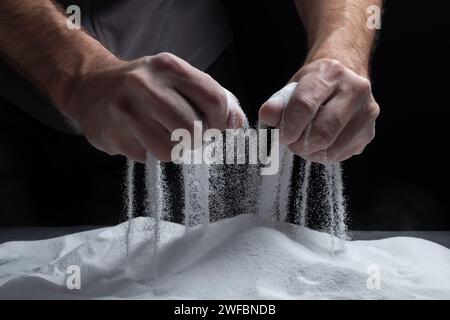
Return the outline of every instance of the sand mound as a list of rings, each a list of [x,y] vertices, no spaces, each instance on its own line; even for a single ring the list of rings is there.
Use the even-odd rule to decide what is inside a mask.
[[[42,241],[11,242],[0,245],[0,298],[83,298],[149,298],[156,299],[177,298],[200,299],[304,299],[374,298],[387,299],[432,298],[450,299],[450,250],[431,242],[414,238],[394,238],[376,241],[354,241],[345,243],[345,250],[333,254],[330,250],[330,235],[287,224],[280,224],[273,228],[254,216],[244,215],[212,224],[207,228],[197,227],[185,234],[182,226],[165,222],[161,224],[161,245],[156,260],[152,251],[152,232],[145,232],[152,228],[152,219],[138,218],[133,220],[128,267],[124,267],[126,260],[126,223],[114,227],[95,230]],[[79,265],[81,272],[81,290],[70,290],[66,287],[67,271],[70,265]],[[380,288],[368,288],[367,282],[373,269],[380,271]]]

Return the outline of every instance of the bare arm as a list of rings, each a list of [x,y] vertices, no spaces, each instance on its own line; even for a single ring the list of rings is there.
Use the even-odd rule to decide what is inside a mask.
[[[383,0],[296,0],[295,2],[299,13],[308,35],[309,53],[306,63],[322,58],[333,58],[340,61],[346,66],[361,75],[368,76],[369,63],[376,31],[367,27],[367,16],[366,11],[369,6],[374,5],[381,7]]]
[[[93,146],[112,155],[120,154],[137,161],[145,162],[148,151],[162,161],[170,161],[172,148],[171,133],[176,129],[187,129],[192,133],[195,129],[194,121],[202,121],[206,123],[205,127],[222,130],[232,125],[242,126],[244,116],[241,110],[236,107],[230,109],[227,103],[227,96],[223,88],[208,75],[195,68],[176,56],[166,53],[145,57],[132,61],[121,61],[85,32],[67,28],[65,17],[50,0],[0,0],[0,56],[16,70],[30,80],[52,99],[56,107],[76,124]]]
[[[87,73],[102,68],[106,65],[117,63],[119,60],[94,39],[81,30],[66,28],[66,18],[50,0],[2,0],[0,4],[0,55],[8,64],[31,81],[53,100],[56,106],[63,108],[66,104],[66,99],[70,94],[69,90],[74,88],[74,84]]]
[[[375,136],[375,122],[379,114],[380,109],[373,96],[369,79],[369,65],[375,34],[367,25],[367,8],[371,5],[381,5],[381,0],[296,0],[296,5],[308,35],[309,51],[304,65],[293,76],[290,82],[298,82],[286,106],[278,99],[270,99],[260,108],[259,118],[270,126],[279,126],[281,142],[288,146],[290,150],[308,160],[324,163],[340,162],[361,153]]]

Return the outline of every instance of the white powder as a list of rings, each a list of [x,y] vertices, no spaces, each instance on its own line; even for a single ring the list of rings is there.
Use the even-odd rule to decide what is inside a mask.
[[[260,166],[251,166],[242,176],[242,171],[228,170],[226,176],[223,175],[224,171],[216,167],[211,168],[208,164],[213,154],[203,154],[203,150],[211,151],[214,149],[198,148],[190,152],[191,164],[184,164],[182,168],[184,187],[185,206],[184,211],[184,222],[186,230],[199,224],[210,224],[210,198],[216,207],[214,221],[226,216],[224,211],[223,199],[220,195],[225,189],[225,179],[236,185],[231,192],[242,192],[236,196],[241,196],[243,207],[243,213],[254,213],[253,208],[257,208],[256,213],[267,219],[277,219],[282,222],[286,221],[289,206],[291,181],[294,155],[287,147],[283,146],[279,148],[271,148],[270,153],[279,152],[280,170],[274,175],[260,176]],[[326,206],[328,213],[327,221],[330,235],[339,238],[345,239],[347,235],[345,221],[346,217],[342,183],[341,168],[337,165],[326,165],[324,169],[324,184]],[[161,169],[158,162],[151,155],[146,166],[147,208],[148,215],[155,218],[155,224],[153,228],[155,245],[154,250],[156,255],[159,238],[159,221],[164,219],[162,200],[171,201],[163,197],[161,183]],[[296,195],[294,199],[294,206],[296,210],[294,220],[302,226],[306,225],[307,220],[309,180],[311,167],[311,163],[306,161],[302,178],[301,193]],[[290,83],[271,97],[272,100],[279,99],[286,108],[292,94],[296,87],[297,83]],[[229,91],[225,90],[230,110],[240,109],[238,101]],[[127,178],[128,193],[132,192],[132,173],[134,164],[129,163]],[[305,144],[307,146],[311,127],[307,126]],[[230,136],[232,140],[227,142],[228,149],[230,142],[236,143],[235,136]],[[256,149],[247,147],[247,152],[256,153]],[[259,150],[259,156],[267,157],[266,153]],[[267,129],[265,125],[259,124],[258,129]],[[249,129],[248,122],[245,118],[245,130]],[[129,193],[127,202],[133,202],[132,198]],[[128,207],[132,212],[132,204],[128,203]],[[128,235],[131,229],[131,222],[129,222]],[[216,184],[210,186],[210,179]],[[242,191],[239,187],[244,186],[246,190]],[[233,161],[238,156],[233,153]],[[260,141],[259,146],[266,146]],[[257,200],[253,197],[258,193]],[[131,219],[132,213],[127,215]]]
[[[301,227],[306,227],[307,223],[307,218],[308,210],[307,206],[308,198],[309,182],[311,170],[311,161],[305,160],[304,162],[302,180],[300,197],[297,196],[295,202],[296,206],[295,206],[298,213],[294,222],[298,223]]]
[[[325,185],[325,207],[328,212],[328,220],[327,220],[331,242],[331,250],[334,251],[335,249],[335,240],[334,236],[336,235],[336,223],[337,221],[335,216],[333,192],[334,187],[333,184],[333,179],[331,165],[324,165],[323,170]]]
[[[428,241],[411,238],[395,238],[377,241],[347,241],[346,215],[341,168],[339,164],[323,166],[325,197],[328,212],[329,234],[306,229],[308,209],[308,196],[311,162],[306,161],[303,168],[301,193],[295,195],[296,220],[301,226],[284,223],[288,206],[293,154],[284,146],[280,151],[281,171],[276,175],[262,177],[260,185],[259,167],[254,165],[248,172],[249,176],[233,176],[228,178],[249,183],[251,194],[259,190],[258,215],[243,215],[209,224],[209,203],[211,198],[220,204],[220,190],[224,190],[219,168],[212,169],[207,165],[182,165],[185,190],[185,227],[165,221],[165,201],[171,201],[163,192],[164,179],[159,161],[149,154],[145,168],[145,184],[147,192],[146,218],[134,218],[134,161],[127,162],[126,185],[126,210],[129,221],[119,226],[80,233],[47,240],[10,242],[0,245],[0,298],[34,298],[38,299],[59,298],[97,298],[266,299],[356,299],[360,298],[381,299],[396,299],[423,298],[450,299],[450,250]],[[69,291],[66,286],[67,268],[74,265],[80,267],[82,274],[82,290]],[[369,288],[370,270],[380,270],[381,286],[377,289]],[[290,84],[287,90],[281,90],[283,99],[288,99],[296,84]],[[346,250],[335,250],[335,243],[339,243]],[[278,213],[279,222],[273,222],[274,212]],[[218,185],[211,186],[209,181],[219,181]],[[334,249],[330,252],[330,237]]]
[[[223,218],[227,215],[223,199],[223,195],[225,191],[225,178],[223,172],[223,165],[213,165],[210,169],[210,189],[209,200],[212,205],[211,207],[209,221],[217,221]]]
[[[338,223],[336,236],[341,239],[348,239],[349,237],[346,222],[346,206],[345,199],[343,193],[344,188],[343,184],[342,175],[342,169],[341,164],[332,164],[332,173],[334,189],[333,193],[334,197],[334,201],[336,208],[335,208],[337,215]]]
[[[19,241],[0,244],[0,298],[41,299],[60,298],[188,299],[450,299],[450,250],[426,240],[400,237],[375,241],[346,241],[346,250],[333,255],[329,251],[329,235],[286,223],[267,224],[255,215],[242,215],[237,217],[213,223],[207,228],[198,225],[185,235],[183,226],[167,222],[160,223],[161,241],[157,258],[147,253],[153,242],[146,231],[153,223],[150,218],[135,218],[133,222],[134,230],[132,235],[133,245],[130,252],[128,272],[121,271],[125,254],[123,249],[126,233],[126,225],[90,231],[42,241]],[[66,289],[67,269],[71,265],[78,265],[81,269],[81,290],[70,290]],[[371,277],[376,276],[369,270],[379,270],[381,277],[379,289],[369,286]],[[158,277],[153,277],[152,269],[157,261]]]
[[[279,181],[279,190],[278,205],[279,217],[278,221],[282,222],[286,222],[286,219],[289,208],[289,200],[291,181],[293,164],[294,162],[294,155],[288,148],[284,147],[282,148],[281,167]]]
[[[192,159],[202,159],[201,164],[182,164],[185,203],[184,214],[185,231],[194,230],[198,233],[198,226],[210,224],[210,199],[216,208],[214,221],[227,216],[221,195],[225,189],[225,179],[237,185],[233,191],[241,192],[239,196],[245,195],[242,204],[244,204],[243,213],[253,212],[253,208],[257,208],[258,215],[251,219],[256,226],[269,222],[273,226],[274,220],[285,223],[289,209],[290,191],[294,155],[285,145],[278,148],[271,148],[270,152],[279,152],[280,170],[274,175],[260,175],[261,165],[249,166],[243,177],[242,171],[226,170],[227,174],[219,167],[207,165],[213,154],[203,154],[203,150],[213,150],[201,148],[191,151],[189,155]],[[152,249],[151,268],[153,272],[153,281],[157,281],[165,271],[175,268],[180,271],[179,266],[163,265],[164,256],[170,255],[169,251],[159,252],[161,238],[173,237],[165,232],[160,224],[165,224],[165,202],[171,199],[163,194],[162,173],[159,161],[149,154],[145,172],[145,182],[147,193],[146,213],[150,220],[146,224],[151,236],[140,241],[147,241]],[[324,196],[325,206],[327,211],[328,237],[331,241],[331,252],[336,255],[343,251],[336,251],[336,243],[340,244],[341,250],[347,238],[345,203],[343,192],[342,172],[340,164],[323,166]],[[301,192],[294,197],[294,206],[296,210],[294,220],[301,225],[296,229],[301,232],[301,241],[311,241],[305,236],[312,232],[305,229],[308,211],[308,198],[311,162],[305,161],[302,175]],[[132,236],[144,236],[131,232],[134,202],[134,162],[129,161],[127,165],[127,202],[126,206],[128,220],[125,235],[127,265],[130,267],[131,252],[134,248],[130,246]],[[270,98],[281,99],[285,107],[297,83],[291,83]],[[202,250],[207,243],[194,243],[187,232],[186,236],[192,250]],[[227,97],[232,108],[240,108],[237,100],[227,90]],[[311,127],[307,127],[305,143],[307,145]],[[247,193],[239,191],[239,185],[246,187]],[[254,148],[246,148],[248,152],[256,153]],[[264,125],[258,125],[259,129],[268,129]],[[247,121],[244,129],[248,130],[249,126]],[[259,151],[260,158],[264,152]],[[139,247],[143,246],[138,239]],[[178,254],[176,249],[172,254]],[[234,161],[238,156],[234,154]],[[257,193],[257,200],[253,200]],[[139,278],[146,278],[143,274]],[[257,217],[264,218],[259,221]]]
[[[325,165],[323,169],[324,181],[325,206],[328,212],[327,220],[329,231],[332,241],[331,247],[334,251],[336,247],[335,239],[347,239],[347,230],[345,222],[346,215],[345,210],[345,203],[343,195],[343,190],[342,171],[339,163],[338,164]],[[278,191],[279,211],[279,221],[285,221],[288,204],[290,180],[292,173],[293,156],[287,147],[283,147],[281,153],[280,159],[281,163],[281,171],[277,186],[267,186],[274,190],[274,194]],[[294,220],[302,226],[306,226],[309,181],[311,166],[310,161],[306,161],[304,166],[303,179],[301,186],[300,200],[297,193],[295,200],[297,212]],[[287,85],[272,96],[269,100],[278,100],[282,101],[284,107],[286,107],[298,83],[294,82]],[[305,147],[308,147],[308,142],[312,127],[308,125],[305,132]],[[269,181],[275,184],[276,178]],[[261,193],[265,197],[269,194]],[[265,210],[270,206],[267,203]],[[273,196],[270,201],[275,201]]]
[[[298,223],[301,227],[306,227],[307,219],[307,209],[308,199],[309,183],[311,168],[311,161],[305,160],[303,168],[303,172],[301,188],[301,195],[300,199],[296,196],[296,208],[298,213],[294,222]],[[308,147],[310,133],[311,131],[311,125],[308,125],[306,129],[305,136],[305,147]]]
[[[125,186],[126,190],[126,215],[128,220],[127,225],[126,240],[127,264],[128,266],[128,255],[130,243],[130,239],[132,228],[132,220],[134,217],[134,172],[135,162],[127,159],[126,180]]]
[[[275,211],[278,197],[279,189],[279,173],[274,175],[265,175],[261,176],[261,183],[258,196],[258,214],[265,219],[272,219]],[[259,129],[267,129],[267,126],[259,124]],[[268,153],[260,155],[266,157]],[[274,152],[272,149],[268,152]],[[281,153],[280,155],[280,163],[281,161]]]
[[[160,225],[161,221],[164,217],[163,206],[163,198],[161,182],[161,168],[160,163],[151,153],[147,153],[147,161],[145,167],[145,184],[147,193],[146,214],[147,216],[152,218],[153,223],[150,227],[150,232],[153,233],[152,250],[155,257],[157,253],[160,240]],[[154,271],[154,276],[156,277],[157,270],[155,266]]]
[[[184,211],[186,232],[190,228],[198,224],[209,224],[209,189],[210,169],[209,165],[203,164],[183,164],[182,167],[184,183],[185,208]],[[202,150],[203,149],[199,148],[191,152],[191,157],[201,156]]]

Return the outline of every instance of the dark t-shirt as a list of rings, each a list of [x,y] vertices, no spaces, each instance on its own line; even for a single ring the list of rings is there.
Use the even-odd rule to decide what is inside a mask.
[[[123,59],[133,59],[166,51],[174,54],[187,61],[200,69],[205,70],[219,55],[231,41],[231,33],[226,14],[220,4],[215,0],[115,0],[111,1],[89,1],[88,16],[84,21],[84,27],[106,47]]]
[[[83,28],[113,53],[123,59],[129,60],[162,52],[170,52],[176,55],[202,70],[206,70],[227,46],[231,41],[231,32],[224,10],[216,0],[70,0],[59,0],[63,6],[78,5],[81,10],[81,20]],[[0,96],[12,103],[30,115],[56,129],[72,133],[77,133],[64,116],[45,99],[35,88],[0,61]]]

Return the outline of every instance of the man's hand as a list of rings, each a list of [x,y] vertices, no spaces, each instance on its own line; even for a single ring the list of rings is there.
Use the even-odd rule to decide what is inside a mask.
[[[208,75],[196,69],[176,56],[166,53],[129,62],[121,61],[94,39],[82,30],[71,30],[66,27],[66,18],[49,0],[2,0],[0,14],[0,57],[37,86],[50,98],[58,109],[72,120],[95,147],[110,154],[122,154],[133,160],[144,162],[148,151],[162,161],[169,161],[171,152],[171,133],[174,129],[183,128],[192,132],[195,120],[203,121],[203,127],[222,130],[230,126],[243,126],[244,115],[238,107],[230,109],[227,103],[227,95],[222,87]]]
[[[281,142],[287,145],[295,153],[312,161],[326,163],[342,161],[362,152],[367,144],[373,139],[375,132],[375,122],[380,110],[372,95],[370,82],[368,78],[369,62],[376,31],[367,28],[366,9],[373,4],[381,7],[381,0],[296,0],[295,2],[300,16],[308,35],[309,51],[305,64],[291,79],[298,83],[287,106],[283,106],[280,100],[270,100],[263,105],[259,112],[260,120],[271,126],[279,126]]]
[[[362,152],[367,144],[375,137],[375,121],[379,113],[379,108],[372,95],[370,82],[364,77],[357,74],[336,60],[328,59],[320,59],[304,66],[294,77],[298,83],[286,107],[280,99],[269,99],[260,110],[260,120],[271,126],[280,128],[280,135],[281,143],[288,145],[290,150],[306,159],[316,162],[327,163],[342,161]]]
[[[93,146],[111,155],[121,154],[140,162],[144,162],[148,151],[162,161],[170,161],[172,145],[170,132],[180,128],[188,129],[193,136],[194,128],[194,121],[204,121],[203,127],[223,130],[230,127],[243,125],[244,115],[239,109],[229,109],[225,90],[207,74],[200,71],[181,59],[169,53],[163,53],[156,55],[129,62],[118,62],[103,70],[97,70],[94,74],[89,73],[77,81],[78,85],[61,109],[75,122]]]

